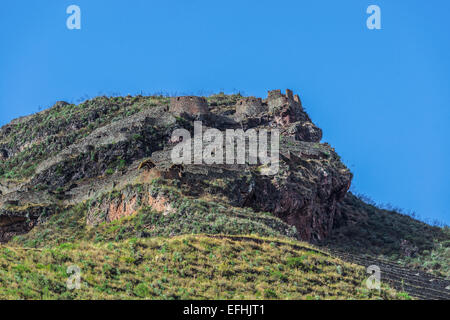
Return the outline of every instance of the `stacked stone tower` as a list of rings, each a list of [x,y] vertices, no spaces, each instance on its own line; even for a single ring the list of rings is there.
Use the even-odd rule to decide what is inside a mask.
[[[194,116],[209,114],[209,110],[207,101],[204,97],[190,96],[183,96],[181,97],[175,97],[170,99],[170,112],[177,116],[185,115]]]
[[[301,111],[303,110],[301,102],[299,96],[297,95],[294,96],[291,90],[287,89],[285,95],[281,94],[281,90],[275,90],[269,91],[267,101],[269,108],[269,112],[275,113],[279,110],[285,106],[289,106],[295,111]]]

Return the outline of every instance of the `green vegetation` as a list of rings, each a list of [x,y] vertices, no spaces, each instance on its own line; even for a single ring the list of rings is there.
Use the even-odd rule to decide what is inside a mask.
[[[216,238],[203,235],[186,235],[172,238],[132,239],[122,241],[93,243],[84,241],[69,242],[41,250],[18,247],[0,247],[0,299],[264,299],[377,299],[401,299],[408,298],[385,287],[381,292],[368,290],[363,286],[366,275],[364,269],[311,250],[309,245],[299,246],[299,242],[253,237],[240,238],[236,237]],[[73,265],[78,266],[81,272],[81,289],[69,290],[66,285],[69,275],[66,268]],[[298,261],[295,257],[304,257]]]
[[[281,143],[290,158],[281,162],[279,175],[262,179],[258,173],[263,167],[251,166],[230,170],[217,166],[208,167],[170,166],[167,153],[173,144],[170,138],[173,129],[182,127],[193,131],[191,118],[172,117],[165,109],[170,100],[164,96],[128,97],[98,97],[75,106],[58,103],[51,109],[14,121],[0,129],[0,149],[3,160],[0,164],[0,177],[4,202],[0,211],[0,239],[10,242],[0,246],[0,299],[272,299],[411,299],[407,293],[395,292],[386,287],[380,292],[366,290],[365,281],[367,275],[362,267],[345,263],[314,247],[298,241],[297,229],[286,222],[302,226],[317,239],[328,236],[329,222],[334,222],[332,235],[323,245],[360,255],[368,254],[449,276],[450,230],[430,226],[404,215],[369,204],[350,194],[341,199],[351,179],[351,174],[328,144],[296,140],[282,135]],[[226,95],[221,93],[207,98],[213,119],[229,127],[225,115],[232,115],[241,94]],[[81,290],[69,290],[66,285],[68,266],[81,267]],[[337,206],[337,216],[323,219],[322,212],[333,212]],[[147,108],[154,108],[131,119],[125,119]],[[152,164],[142,167],[142,161],[150,157]],[[327,195],[342,191],[338,200]],[[330,185],[324,185],[324,177],[330,177]],[[70,152],[60,152],[70,146]],[[408,285],[395,287],[405,290]]]
[[[228,95],[222,92],[218,94],[209,95],[211,96],[207,97],[208,104],[212,106],[213,107],[217,107],[232,106],[236,104],[238,100],[242,98],[242,96],[240,93]]]
[[[431,251],[429,250],[425,250],[419,255],[412,257],[405,257],[403,263],[409,267],[416,268],[421,268],[431,272],[445,277],[450,279],[450,231],[449,227],[444,227],[443,231],[446,236],[441,239],[436,239],[434,246]]]
[[[57,245],[67,241],[85,240],[102,241],[116,241],[133,237],[141,237],[170,236],[185,234],[200,234],[204,233],[213,234],[252,234],[266,236],[295,238],[295,228],[288,225],[277,218],[267,213],[254,212],[251,208],[236,208],[226,207],[218,203],[182,196],[176,188],[164,184],[163,180],[156,180],[150,185],[129,185],[123,189],[104,194],[100,198],[91,200],[66,209],[49,217],[42,223],[26,234],[13,238],[13,243],[30,247],[37,247]],[[106,209],[101,204],[122,200],[122,194],[136,195],[141,208],[135,214],[112,221],[108,221]],[[171,209],[165,212],[158,212],[143,202],[147,199],[140,197],[149,192],[156,195],[163,195],[167,199]],[[98,221],[95,225],[87,225],[88,215],[91,220]]]
[[[152,96],[148,97],[138,96],[132,97],[99,97],[86,101],[79,105],[70,104],[61,106],[57,106],[36,114],[29,118],[10,125],[9,133],[0,135],[0,145],[5,145],[15,152],[13,156],[0,163],[0,179],[22,180],[28,178],[33,174],[37,164],[49,158],[80,139],[85,137],[97,128],[130,116],[147,108],[159,105],[168,105],[169,98],[161,96]],[[27,146],[19,150],[18,146]]]
[[[349,192],[344,200],[343,207],[351,222],[336,229],[333,235],[323,244],[342,251],[377,256],[409,266],[423,269],[442,276],[450,276],[449,270],[450,262],[450,233],[448,227],[431,226],[406,215],[392,210],[381,209],[374,204],[368,204]]]

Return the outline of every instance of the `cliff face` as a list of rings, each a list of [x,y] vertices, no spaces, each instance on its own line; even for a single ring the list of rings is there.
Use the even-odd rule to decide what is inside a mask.
[[[185,127],[192,128],[192,120],[202,120],[205,127],[216,128],[223,131],[227,129],[277,129],[281,131],[280,168],[277,174],[270,176],[260,174],[260,165],[184,165],[183,175],[169,177],[192,187],[186,194],[195,193],[201,195],[213,192],[231,205],[251,207],[256,210],[271,212],[297,229],[299,237],[305,240],[323,240],[330,232],[336,217],[336,205],[344,196],[350,185],[351,175],[328,144],[320,144],[321,131],[313,125],[301,105],[300,99],[289,91],[284,95],[274,90],[266,100],[236,97],[216,96],[208,100],[195,97],[181,97],[170,100],[162,98],[129,97],[122,99],[97,98],[78,107],[60,103],[42,113],[15,121],[1,129],[1,149],[4,162],[2,168],[2,239],[6,240],[16,233],[26,232],[38,222],[40,215],[55,206],[65,207],[100,195],[146,174],[132,166],[135,162],[150,157],[159,165],[155,170],[166,172],[171,163],[169,152],[173,144],[171,133],[178,128]],[[122,210],[125,215],[133,214],[137,209],[134,205],[132,209]],[[211,187],[225,178],[227,183],[222,186]]]
[[[352,175],[329,145],[321,142],[322,131],[314,125],[304,110],[299,97],[288,90],[285,95],[277,90],[269,92],[267,99],[218,94],[207,98],[197,97],[179,97],[175,98],[132,96],[115,98],[99,97],[77,106],[59,102],[48,110],[15,120],[0,129],[0,156],[2,160],[0,167],[0,241],[8,241],[12,236],[27,232],[50,216],[88,200],[92,201],[111,191],[122,193],[123,201],[103,204],[97,209],[103,213],[93,217],[87,214],[86,223],[91,224],[99,220],[111,221],[134,213],[144,206],[136,198],[145,198],[145,205],[166,211],[171,199],[136,194],[131,199],[123,193],[124,188],[137,182],[147,185],[156,179],[176,184],[183,196],[197,198],[208,197],[226,206],[251,208],[256,211],[269,212],[291,226],[295,226],[298,238],[305,240],[322,240],[328,237],[340,216],[337,208],[350,186]],[[174,167],[169,154],[178,141],[173,141],[172,134],[175,129],[185,128],[193,134],[193,120],[202,120],[203,130],[215,128],[223,132],[230,129],[280,130],[279,170],[273,175],[263,175],[264,164],[185,164]],[[139,166],[145,159],[152,166]]]

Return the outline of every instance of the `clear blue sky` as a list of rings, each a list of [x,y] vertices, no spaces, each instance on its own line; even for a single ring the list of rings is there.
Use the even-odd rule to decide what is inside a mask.
[[[246,94],[265,97],[267,90],[291,88],[300,95],[313,121],[324,130],[324,140],[334,146],[355,175],[354,188],[379,202],[388,203],[419,213],[423,217],[450,222],[450,124],[450,30],[449,23],[450,1],[397,0],[393,1],[370,0],[258,1],[210,0],[169,1],[43,0],[37,1],[11,0],[2,2],[0,16],[0,124],[50,106],[57,100],[76,101],[81,97],[115,93],[128,94],[159,92],[205,94],[222,91],[231,92],[238,90]],[[82,30],[68,30],[66,26],[66,8],[73,3],[81,7],[82,14]],[[382,30],[368,30],[366,26],[366,9],[371,3],[381,7]]]

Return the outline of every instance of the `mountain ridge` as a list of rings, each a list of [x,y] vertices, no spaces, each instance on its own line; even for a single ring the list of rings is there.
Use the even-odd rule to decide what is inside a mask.
[[[389,259],[401,261],[404,266],[426,269],[448,278],[448,253],[449,233],[444,229],[429,226],[411,218],[371,206],[349,193],[352,175],[332,146],[321,142],[322,130],[315,126],[304,109],[299,96],[290,91],[272,90],[266,99],[220,94],[203,97],[170,97],[158,96],[96,97],[77,106],[59,101],[51,108],[30,116],[19,118],[0,128],[0,241],[15,245],[36,248],[58,246],[68,241],[125,241],[130,238],[174,237],[189,234],[217,234],[238,235],[247,234],[307,241],[336,251],[343,250],[359,255],[385,256]],[[194,133],[193,121],[202,121],[205,127],[222,130],[275,129],[280,131],[279,172],[271,176],[263,175],[261,165],[188,165],[176,166],[171,163],[170,153],[176,143],[172,138],[173,131],[180,128]],[[441,266],[426,264],[437,256]]]

